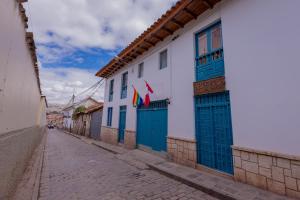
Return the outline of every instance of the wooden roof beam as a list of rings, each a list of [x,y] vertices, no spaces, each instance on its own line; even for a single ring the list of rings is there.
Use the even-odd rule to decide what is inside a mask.
[[[188,9],[186,8],[182,10],[184,11],[184,12],[194,19],[197,19],[197,15]]]
[[[166,27],[162,27],[162,30],[166,32],[170,35],[174,34],[173,33],[173,31]]]
[[[213,4],[208,0],[202,0],[202,3],[208,7],[208,8],[212,9],[213,8]]]
[[[155,43],[149,41],[149,40],[146,39],[143,41],[151,46],[155,46]]]
[[[140,46],[137,47],[144,50],[144,51],[148,51],[150,49],[146,47],[140,45]]]
[[[159,37],[157,34],[154,33],[150,35],[158,40],[163,41],[163,38]]]
[[[172,20],[171,18],[171,22],[180,27],[181,28],[185,27],[184,26],[182,23],[177,20],[173,18]]]

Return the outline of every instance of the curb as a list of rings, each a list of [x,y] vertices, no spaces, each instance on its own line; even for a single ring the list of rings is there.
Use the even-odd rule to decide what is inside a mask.
[[[41,153],[40,157],[39,166],[37,174],[38,174],[36,178],[35,184],[33,192],[32,200],[36,200],[39,199],[40,195],[40,185],[42,177],[42,175],[44,164],[44,157],[46,148],[47,136],[48,133],[46,133],[43,138],[42,141]]]
[[[92,141],[92,145],[94,145],[105,150],[114,154],[119,154],[119,152],[113,150],[100,145],[93,142]]]
[[[151,164],[145,163],[149,168],[163,175],[180,182],[184,184],[199,190],[209,195],[219,199],[226,200],[238,200],[226,194],[219,192],[208,187],[206,187],[202,185],[200,185],[194,182],[184,178],[176,175],[160,168],[156,166]]]

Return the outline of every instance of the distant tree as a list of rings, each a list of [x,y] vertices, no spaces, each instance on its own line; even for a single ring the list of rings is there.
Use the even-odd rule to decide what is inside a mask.
[[[84,113],[86,110],[85,106],[80,106],[76,108],[72,116],[72,120],[73,118],[74,120],[78,118],[78,116],[80,113]]]

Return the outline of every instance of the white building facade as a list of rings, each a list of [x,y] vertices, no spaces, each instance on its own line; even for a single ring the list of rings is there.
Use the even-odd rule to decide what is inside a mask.
[[[289,196],[300,197],[300,141],[298,112],[300,114],[300,96],[297,92],[300,81],[298,76],[300,69],[295,61],[300,50],[300,26],[298,10],[300,2],[293,0],[288,2],[278,1],[240,1],[236,0],[212,1],[189,1],[181,0],[149,29],[125,49],[96,75],[106,78],[106,84],[101,136],[102,140],[112,143],[124,142],[127,147],[132,148],[139,147],[168,153],[175,162],[207,170],[212,170],[231,175],[237,180]],[[150,96],[153,103],[148,107],[134,107],[132,103],[134,86],[143,99],[147,91],[145,79],[154,91]],[[171,23],[178,27],[174,32]],[[166,31],[166,37],[162,32]]]
[[[71,132],[74,126],[74,122],[72,118],[74,112],[77,107],[84,106],[86,108],[91,107],[91,106],[99,104],[99,102],[90,97],[85,99],[84,99],[76,103],[71,104],[73,105],[68,105],[64,108],[62,110],[64,118],[63,123],[63,128],[70,131]]]

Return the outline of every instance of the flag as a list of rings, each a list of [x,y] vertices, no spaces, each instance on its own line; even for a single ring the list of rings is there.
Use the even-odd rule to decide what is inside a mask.
[[[145,96],[145,100],[144,104],[147,108],[150,104],[150,97],[148,92]]]
[[[145,81],[146,85],[148,91],[152,94],[153,92],[152,88],[150,86],[147,81]]]
[[[138,106],[142,106],[144,104],[143,100],[135,88],[134,89],[134,93],[132,102],[134,107]]]

